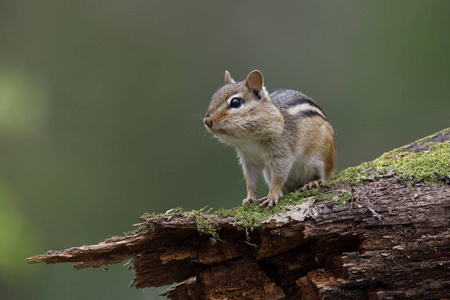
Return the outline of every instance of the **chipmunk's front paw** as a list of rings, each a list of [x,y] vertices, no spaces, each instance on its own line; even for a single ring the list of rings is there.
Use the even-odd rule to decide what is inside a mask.
[[[256,201],[256,200],[251,198],[247,198],[242,201],[242,205],[249,205]]]
[[[301,188],[298,190],[302,192],[306,190],[310,190],[314,188],[318,188],[324,181],[321,179],[317,179],[319,180],[315,180],[311,181],[307,184],[306,184]]]
[[[260,199],[253,201],[256,203],[261,203],[257,206],[260,208],[265,208],[272,209],[278,202],[278,198],[274,198],[264,197]]]

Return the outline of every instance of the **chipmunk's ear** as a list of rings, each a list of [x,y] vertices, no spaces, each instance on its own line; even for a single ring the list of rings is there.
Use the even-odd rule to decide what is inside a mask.
[[[259,98],[261,98],[261,96],[264,92],[263,83],[264,81],[263,76],[261,72],[257,70],[253,70],[255,71],[250,72],[247,76],[245,83],[249,91],[250,91]]]
[[[226,85],[233,83],[235,83],[235,82],[231,77],[230,73],[227,71],[225,71],[225,74],[224,81]]]

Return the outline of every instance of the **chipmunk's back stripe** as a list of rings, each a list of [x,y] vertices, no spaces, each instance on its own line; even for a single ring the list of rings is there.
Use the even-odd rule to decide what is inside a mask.
[[[282,89],[274,92],[269,96],[277,103],[290,115],[294,117],[298,117],[303,118],[319,116],[324,120],[327,121],[327,118],[325,114],[317,103],[309,97],[300,92],[293,90],[286,89]]]
[[[269,96],[274,99],[278,102],[288,106],[293,106],[305,104],[308,104],[317,108],[321,111],[323,111],[322,110],[318,104],[313,100],[309,97],[298,91],[289,89],[280,89],[275,91]]]
[[[298,117],[303,118],[319,116],[320,117],[324,120],[328,122],[327,118],[323,114],[318,112],[314,110],[303,110],[305,111],[300,111],[297,115]]]
[[[314,102],[311,103],[311,100],[303,99],[297,99],[300,101],[296,101],[296,105],[287,105],[287,111],[290,115],[303,118],[306,117],[320,116],[321,117],[325,120],[327,120],[326,116],[323,112],[318,106],[317,104],[313,105]]]
[[[287,105],[292,106],[300,105],[304,104],[308,104],[315,107],[321,111],[323,113],[322,109],[321,108],[316,102],[311,99],[303,98],[299,98],[287,103]]]

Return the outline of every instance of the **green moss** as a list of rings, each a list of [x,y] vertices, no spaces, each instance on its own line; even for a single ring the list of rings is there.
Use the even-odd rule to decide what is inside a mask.
[[[342,171],[328,182],[333,183],[345,181],[349,182],[353,184],[361,183],[364,181],[373,177],[376,171],[368,162],[365,162],[357,166],[351,167],[350,167]]]
[[[450,142],[445,143],[428,143],[429,149],[423,152],[399,152],[394,150],[384,154],[373,162],[374,165],[377,170],[384,173],[391,171],[393,171],[397,174],[407,178],[410,178],[416,181],[422,181],[428,183],[439,183],[439,180],[435,176],[435,172],[443,176],[450,176]]]
[[[180,207],[176,207],[169,210],[165,213],[144,213],[142,218],[148,219],[158,217],[178,216],[188,218],[193,218],[196,220],[197,226],[198,231],[207,235],[209,235],[212,243],[215,243],[221,240],[219,236],[216,229],[216,225],[211,218],[215,216],[214,214],[210,214],[211,209],[205,211],[206,207],[198,210],[194,210],[186,211]],[[141,231],[150,229],[145,225],[141,225],[134,230],[124,233],[125,235],[129,235],[134,234]]]
[[[366,180],[380,174],[391,173],[395,174],[401,178],[407,178],[416,181],[422,181],[426,183],[439,183],[435,176],[435,172],[445,177],[450,176],[450,142],[439,143],[427,142],[428,150],[421,152],[411,152],[405,151],[406,147],[399,148],[386,153],[381,156],[377,159],[371,162],[366,162],[358,166],[347,168],[330,181],[333,182],[347,181],[351,183],[361,183]]]
[[[322,201],[333,198],[330,196],[328,197],[319,193],[319,189],[314,189],[303,192],[296,192],[288,194],[280,198],[278,205],[274,206],[272,210],[265,209],[261,209],[255,204],[240,206],[230,209],[226,209],[222,208],[216,211],[215,214],[220,217],[235,217],[237,224],[243,227],[247,230],[253,230],[255,227],[260,226],[260,222],[268,218],[273,214],[285,212],[287,210],[286,205],[298,205],[310,200],[313,196],[316,201]]]
[[[201,214],[196,217],[197,223],[197,227],[198,231],[210,236],[210,240],[214,245],[217,241],[221,241],[216,229],[216,225],[211,219],[211,215],[210,215],[206,213],[205,214]]]

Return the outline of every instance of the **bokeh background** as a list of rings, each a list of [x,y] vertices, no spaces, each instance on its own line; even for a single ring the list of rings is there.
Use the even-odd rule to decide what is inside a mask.
[[[298,89],[319,102],[335,127],[339,170],[375,158],[384,152],[450,126],[450,1],[169,1],[137,0],[122,1],[2,0],[0,4],[0,299],[157,299],[161,288],[138,290],[127,287],[134,274],[120,264],[111,266],[108,272],[101,269],[76,271],[71,265],[25,265],[25,258],[52,250],[100,242],[110,236],[130,230],[144,212],[163,212],[177,205],[187,209],[207,207],[217,208],[238,206],[245,195],[245,184],[233,150],[219,143],[205,132],[201,121],[213,92],[223,84],[223,72],[228,69],[236,80],[243,80],[250,70],[262,70],[268,91],[284,88]]]

